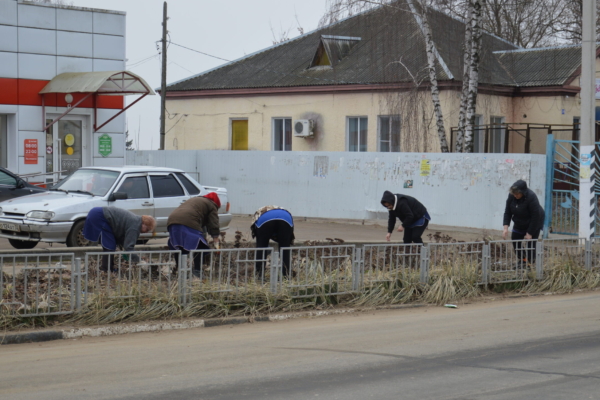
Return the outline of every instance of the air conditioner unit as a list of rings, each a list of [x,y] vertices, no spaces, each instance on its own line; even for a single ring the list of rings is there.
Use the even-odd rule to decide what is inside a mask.
[[[299,137],[309,137],[313,136],[314,132],[314,120],[301,119],[294,122],[294,136]]]

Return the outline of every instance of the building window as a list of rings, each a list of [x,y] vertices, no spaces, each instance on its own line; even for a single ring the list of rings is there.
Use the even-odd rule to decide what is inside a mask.
[[[367,152],[367,132],[368,118],[364,117],[348,117],[348,151],[355,152]]]
[[[379,152],[400,152],[400,135],[401,123],[400,116],[379,116]]]
[[[231,123],[231,150],[248,150],[248,120],[232,120]]]
[[[490,143],[490,153],[506,153],[505,144],[505,134],[504,117],[491,117],[490,123],[491,125],[490,130],[491,134]]]
[[[485,130],[483,126],[483,115],[474,115],[473,140],[473,146],[472,153],[485,153]]]
[[[292,120],[289,118],[273,118],[273,150],[278,151],[292,151]]]

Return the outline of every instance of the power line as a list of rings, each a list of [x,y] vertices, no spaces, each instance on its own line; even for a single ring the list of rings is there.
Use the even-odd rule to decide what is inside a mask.
[[[228,62],[233,62],[230,60],[228,60],[220,57],[214,56],[210,54],[196,50],[173,42],[169,42],[172,44],[176,46],[181,47],[185,49],[205,55],[209,57],[215,58],[220,60]]]

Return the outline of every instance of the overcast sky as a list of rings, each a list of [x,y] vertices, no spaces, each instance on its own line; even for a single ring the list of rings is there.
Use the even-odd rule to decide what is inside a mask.
[[[289,38],[298,36],[298,22],[307,32],[315,29],[325,9],[326,0],[168,0],[168,28],[172,42],[228,60],[234,60],[272,45],[273,39],[272,29],[278,37],[281,32],[290,30]],[[154,88],[160,87],[160,61],[156,42],[161,39],[163,0],[69,0],[75,6],[124,11],[127,13],[127,69],[141,76]],[[136,149],[158,149],[159,143],[160,95],[146,97],[127,111],[128,128]],[[168,49],[167,83],[174,82],[224,64],[226,62],[171,45]],[[128,102],[134,101],[135,96],[128,96]],[[138,144],[138,130],[140,139]]]

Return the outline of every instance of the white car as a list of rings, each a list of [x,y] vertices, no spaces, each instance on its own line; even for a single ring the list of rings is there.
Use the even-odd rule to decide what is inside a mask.
[[[123,167],[89,167],[80,169],[53,187],[50,191],[17,198],[0,203],[0,237],[7,238],[13,247],[19,249],[30,249],[36,246],[38,242],[52,242],[65,243],[70,247],[86,246],[90,243],[83,237],[83,227],[88,213],[93,207],[111,206],[127,209],[138,215],[153,215],[157,222],[156,237],[168,237],[167,220],[170,213],[182,203],[194,196],[203,196],[210,192],[216,192],[222,202],[219,211],[220,229],[227,230],[232,217],[230,213],[226,189],[222,188],[202,186],[182,170],[170,168],[139,166],[125,166]],[[141,234],[140,240],[152,238],[151,234]]]

